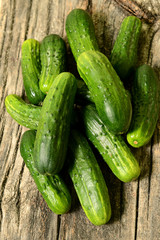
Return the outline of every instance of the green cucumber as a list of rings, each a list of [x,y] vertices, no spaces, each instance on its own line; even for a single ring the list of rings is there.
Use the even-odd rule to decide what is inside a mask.
[[[30,129],[37,129],[39,121],[41,110],[42,107],[31,104],[26,103],[21,97],[14,94],[9,94],[5,99],[5,103],[6,109],[7,111],[14,120],[20,125]],[[75,104],[85,105],[88,103],[92,102],[92,101],[89,90],[88,89],[85,84],[82,80],[78,80],[78,86],[75,102],[77,103]],[[72,116],[71,124],[74,123],[74,116]]]
[[[148,65],[141,65],[137,70],[133,81],[132,92],[133,115],[130,128],[127,134],[127,140],[130,145],[137,148],[143,146],[148,143],[152,136],[155,130],[160,110],[160,84],[156,74],[153,68]]]
[[[69,152],[67,158],[69,163],[69,167],[68,171],[79,199],[82,207],[86,215],[91,222],[95,225],[102,225],[108,222],[111,216],[111,209],[109,196],[107,187],[101,171],[99,166],[93,153],[85,137],[81,133],[76,130],[72,130],[71,133],[69,143]]]
[[[99,47],[96,39],[94,27],[92,19],[88,13],[85,10],[81,9],[73,9],[68,15],[66,21],[66,31],[68,40],[74,57],[77,62],[77,59],[80,55],[82,53],[85,51],[90,50],[99,50]]]
[[[14,94],[9,94],[5,99],[5,103],[6,109],[7,111],[14,120],[18,122],[17,123],[28,128],[33,129],[37,129],[39,121],[39,117],[41,112],[41,107],[39,106],[34,106],[36,105],[26,103],[21,97]]]
[[[24,86],[26,94],[30,103],[34,104],[38,104],[44,100],[45,96],[41,91],[39,87],[39,80],[41,71],[40,56],[40,44],[37,40],[33,39],[29,39],[25,41],[24,41],[22,45],[22,49],[21,53],[22,53],[21,61],[22,73]]]
[[[79,80],[78,78],[77,83],[77,91],[75,101],[76,104],[81,105],[85,105],[90,103],[94,103],[93,97],[92,97],[88,88],[83,80]]]
[[[35,182],[39,191],[46,202],[48,206],[54,213],[58,214],[62,214],[66,213],[70,210],[71,204],[71,196],[67,187],[60,175],[50,176],[41,175],[34,166],[33,158],[33,154],[34,144],[36,136],[36,131],[34,130],[28,130],[23,134],[20,145],[20,151],[21,155]]]
[[[123,136],[114,134],[106,128],[106,127],[102,122],[98,114],[94,105],[89,105],[81,108],[80,113],[80,117],[84,132],[87,137],[93,144],[98,150],[102,156],[104,160],[117,178],[124,182],[129,182],[133,180],[134,179],[138,178],[140,171],[139,165],[137,161],[131,152],[129,148],[125,142]]]
[[[77,86],[77,80],[72,74],[67,72],[63,72],[57,76],[54,80],[52,85],[43,103],[43,104],[40,116],[40,121],[37,129],[37,133],[35,142],[34,153],[34,157],[35,165],[38,171],[42,174],[47,174],[51,175],[56,174],[62,169],[65,159],[70,128],[71,117],[72,113]]]
[[[95,103],[98,113],[104,123],[108,128],[115,133],[119,134],[126,132],[128,129],[131,121],[132,111],[132,107],[130,98],[121,81],[113,68],[111,64],[105,55],[97,51],[90,50],[81,54],[78,59],[77,64],[79,73],[81,77],[85,82]]]
[[[62,72],[64,72],[66,69],[66,48],[64,40],[58,35],[56,34],[50,34],[43,39],[40,46],[40,55],[42,67],[39,85],[42,92],[46,94],[49,90],[56,76]]]
[[[135,68],[137,60],[138,42],[141,31],[141,29],[142,23],[140,19],[134,16],[127,16],[123,21],[121,25],[119,33],[115,42],[112,50],[110,60],[112,65],[121,79],[123,80],[127,78]]]

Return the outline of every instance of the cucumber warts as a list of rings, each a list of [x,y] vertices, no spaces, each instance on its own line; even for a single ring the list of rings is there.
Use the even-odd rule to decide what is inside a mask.
[[[40,116],[41,121],[39,123],[36,136],[34,151],[34,157],[35,165],[38,171],[42,174],[48,174],[52,175],[58,173],[62,169],[66,155],[68,139],[70,130],[70,126],[71,118],[73,107],[77,86],[77,80],[71,73],[65,72],[60,74],[55,78],[51,87],[43,103],[43,104]]]
[[[6,109],[7,111],[14,120],[18,122],[17,123],[28,128],[33,129],[37,129],[39,121],[39,117],[41,112],[41,106],[34,106],[36,105],[26,103],[21,97],[14,94],[9,94],[5,99],[5,103]]]
[[[49,90],[56,76],[60,73],[65,71],[66,69],[66,48],[64,40],[58,35],[54,34],[53,34],[46,36],[42,41],[40,47],[40,56],[41,60],[42,68],[39,85],[42,92],[46,94]]]
[[[139,177],[140,172],[140,168],[138,163],[134,156],[131,152],[125,141],[121,135],[116,135],[107,129],[101,120],[98,114],[94,105],[87,105],[89,106],[82,107],[80,111],[79,110],[81,122],[83,127],[83,130],[88,139],[89,139],[98,150],[102,156],[104,160],[110,168],[117,178],[124,182],[129,182]]]
[[[79,199],[83,209],[86,215],[91,222],[95,225],[100,225],[104,224],[108,222],[111,216],[111,208],[109,196],[107,187],[101,171],[99,166],[93,153],[85,137],[81,133],[76,130],[72,130],[71,133],[69,143],[69,152],[67,157],[69,164],[69,174],[72,180]]]
[[[59,214],[63,214],[69,211],[69,210],[71,206],[71,197],[68,189],[66,185],[60,176],[61,175],[49,176],[41,175],[34,166],[33,157],[34,144],[36,136],[36,131],[32,130],[28,130],[23,134],[20,145],[20,152],[23,159],[26,165],[30,172],[30,173],[34,180],[36,184],[38,189],[45,200],[48,206],[54,213]]]
[[[81,54],[78,59],[77,64],[78,70],[81,77],[85,82],[88,87],[90,94],[94,101],[99,115],[102,120],[110,130],[117,134],[125,133],[128,129],[131,121],[132,111],[132,107],[131,103],[130,98],[121,81],[112,66],[107,57],[103,54],[97,51],[90,50]]]
[[[74,57],[76,62],[81,53],[82,53],[89,50],[99,50],[99,47],[96,39],[94,27],[92,19],[88,13],[85,10],[81,9],[73,9],[69,14],[67,17],[66,22],[66,31],[68,40]]]
[[[33,39],[29,39],[25,41],[24,41],[21,48],[22,49],[21,53],[22,53],[21,61],[22,73],[24,86],[26,94],[30,103],[34,104],[38,104],[44,100],[45,96],[41,91],[39,87],[39,80],[41,71],[40,56],[40,44],[37,40]]]
[[[123,21],[121,25],[119,33],[112,50],[110,60],[112,65],[121,79],[124,80],[127,78],[134,69],[136,65],[137,60],[138,42],[141,31],[141,28],[142,24],[140,19],[134,16],[127,16]]]
[[[127,139],[130,145],[137,148],[142,146],[148,143],[152,136],[155,130],[157,121],[159,116],[160,106],[160,84],[155,72],[154,72],[153,68],[148,65],[141,65],[137,70],[133,81],[132,92],[133,117],[132,119],[130,128],[127,134]]]

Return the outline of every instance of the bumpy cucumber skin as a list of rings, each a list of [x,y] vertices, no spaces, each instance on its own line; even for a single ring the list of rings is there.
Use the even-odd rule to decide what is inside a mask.
[[[134,69],[136,65],[137,59],[138,42],[141,31],[141,27],[142,25],[141,20],[134,16],[127,16],[123,21],[121,25],[119,33],[112,49],[111,54],[110,60],[112,65],[121,79],[123,80],[127,78],[131,73]]]
[[[9,94],[5,99],[5,103],[6,109],[7,111],[14,120],[19,124],[26,127],[27,128],[33,129],[37,129],[39,121],[39,117],[41,112],[41,108],[42,107],[31,104],[27,104],[21,97],[14,94]]]
[[[25,91],[29,101],[33,104],[38,104],[44,100],[45,96],[41,91],[39,87],[39,81],[41,69],[40,58],[40,44],[37,40],[33,39],[29,39],[25,41],[24,41],[22,45],[22,52],[21,63],[23,80]]]
[[[43,104],[40,116],[41,121],[40,121],[37,129],[37,133],[35,142],[34,153],[34,157],[35,165],[38,171],[42,174],[46,174],[51,175],[56,174],[62,169],[64,162],[66,154],[69,134],[70,130],[70,126],[71,118],[77,86],[77,82],[75,77],[71,73],[65,72],[58,75],[55,79],[43,103]]]
[[[130,128],[127,134],[127,140],[130,145],[136,148],[142,147],[143,146],[148,143],[152,136],[155,130],[160,110],[160,84],[155,72],[154,72],[153,68],[148,65],[141,65],[137,70],[135,74],[135,77],[133,81],[132,92],[133,117],[132,119]]]
[[[71,132],[69,144],[68,163],[69,161],[69,174],[73,182],[74,186],[82,207],[86,215],[93,225],[102,225],[108,222],[111,216],[111,209],[109,196],[107,187],[101,171],[93,153],[85,137],[81,133],[76,130],[72,130]]]
[[[125,142],[123,137],[120,135],[116,135],[114,134],[106,128],[102,122],[98,114],[94,105],[89,105],[82,107],[80,113],[80,117],[82,124],[84,132],[87,137],[93,144],[98,150],[102,156],[104,160],[117,178],[124,182],[129,182],[137,178],[140,174],[140,169],[139,165],[137,161],[131,152],[129,148]]]
[[[28,130],[23,134],[20,145],[20,152],[23,159],[26,165],[30,172],[30,173],[34,180],[36,184],[38,189],[42,195],[46,202],[48,206],[54,213],[58,214],[62,214],[66,213],[70,210],[71,204],[71,196],[68,189],[66,185],[62,179],[59,175],[51,176],[49,176],[41,175],[34,166],[33,158],[33,154],[34,144],[36,136],[36,131],[34,130]]]
[[[116,73],[111,64],[105,55],[97,51],[90,50],[81,54],[78,59],[77,64],[78,70],[81,77],[85,82],[95,103],[98,113],[104,123],[110,130],[117,134],[125,133],[128,129],[131,121],[132,111],[132,107],[130,98],[123,85],[123,84]]]
[[[40,46],[40,55],[42,67],[39,85],[42,92],[46,94],[49,90],[56,76],[62,72],[64,72],[66,69],[66,48],[64,40],[58,35],[56,34],[50,34],[43,39]]]
[[[66,31],[68,40],[74,57],[77,62],[77,59],[80,55],[82,53],[85,51],[92,50],[99,50],[99,48],[95,34],[95,32],[93,22],[90,16],[85,10],[81,9],[73,9],[68,15],[66,21]]]

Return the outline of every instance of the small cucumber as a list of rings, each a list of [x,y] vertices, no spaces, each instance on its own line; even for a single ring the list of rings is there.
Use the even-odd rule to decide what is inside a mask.
[[[110,60],[112,65],[121,79],[123,80],[127,78],[134,69],[137,61],[138,42],[141,31],[142,21],[141,23],[140,19],[134,16],[127,16],[123,21],[121,25],[119,33],[112,50]]]
[[[131,152],[129,148],[125,142],[123,136],[114,134],[107,129],[102,122],[98,114],[94,105],[89,105],[81,108],[80,113],[80,117],[84,132],[87,137],[93,144],[98,150],[102,156],[104,160],[108,165],[117,178],[124,182],[129,182],[133,180],[134,179],[138,178],[140,171],[139,165],[137,161]]]
[[[66,185],[60,176],[60,175],[51,176],[47,176],[39,174],[39,173],[34,166],[33,158],[33,154],[34,144],[36,136],[36,131],[32,130],[28,130],[23,134],[20,145],[20,152],[23,159],[26,165],[30,172],[30,173],[34,180],[40,193],[45,200],[48,206],[54,213],[58,214],[62,214],[66,213],[70,210],[71,204],[71,197],[68,189]]]
[[[71,132],[69,144],[69,152],[67,157],[69,164],[69,174],[73,182],[74,186],[82,207],[86,215],[91,222],[95,225],[102,225],[108,222],[111,216],[111,208],[109,196],[107,187],[101,171],[99,166],[93,153],[85,137],[81,133],[76,130],[72,130]]]
[[[74,57],[77,62],[77,59],[80,55],[82,53],[85,51],[90,50],[99,50],[99,47],[96,39],[94,27],[92,19],[88,13],[85,10],[81,9],[73,9],[68,15],[66,21],[66,31],[68,40]]]
[[[30,103],[34,104],[38,104],[44,100],[45,96],[41,91],[39,87],[39,81],[41,69],[40,58],[40,44],[37,40],[33,39],[29,39],[25,41],[24,41],[22,45],[22,49],[21,53],[22,53],[21,61],[22,73],[24,86],[26,94]]]
[[[103,54],[97,51],[90,50],[83,53],[79,56],[77,63],[79,73],[81,77],[85,82],[95,103],[98,113],[104,123],[110,130],[117,134],[125,133],[128,129],[131,121],[132,111],[132,107],[130,98],[121,81],[112,66],[107,57]]]
[[[41,112],[41,108],[40,106],[36,106],[32,104],[27,104],[21,97],[14,94],[9,94],[5,99],[5,103],[6,109],[7,111],[14,120],[18,122],[17,123],[28,128],[33,129],[37,129],[39,121],[39,117]]]
[[[42,68],[39,85],[42,92],[46,94],[49,90],[56,76],[62,72],[64,72],[66,69],[66,48],[64,40],[58,35],[54,34],[53,34],[46,36],[42,41],[40,47],[40,56],[41,60]]]
[[[63,72],[57,76],[54,80],[52,85],[43,103],[43,104],[40,116],[41,121],[40,121],[37,129],[37,133],[35,142],[34,153],[34,157],[35,165],[38,171],[42,174],[47,174],[51,175],[56,174],[62,169],[64,162],[66,154],[69,134],[70,130],[70,126],[71,118],[77,86],[77,80],[72,74],[67,72]]]
[[[42,107],[31,104],[26,103],[21,97],[14,94],[9,94],[5,99],[5,103],[6,109],[7,111],[14,120],[19,124],[27,128],[36,130],[38,126],[41,110]],[[77,92],[75,102],[77,103],[75,104],[85,105],[88,103],[92,102],[92,101],[89,90],[88,89],[84,82],[82,80],[78,80]],[[72,116],[71,123],[72,124],[74,124],[74,116]]]
[[[134,80],[133,79],[132,94],[133,116],[130,128],[127,134],[127,139],[129,144],[132,146],[137,148],[142,146],[148,143],[152,136],[155,130],[157,122],[159,116],[160,106],[160,84],[156,74],[153,69],[153,68],[148,65],[142,65],[137,69]]]

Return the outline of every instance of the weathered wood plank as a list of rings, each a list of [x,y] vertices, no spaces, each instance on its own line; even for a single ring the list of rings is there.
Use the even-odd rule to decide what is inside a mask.
[[[97,227],[92,225],[86,217],[72,188],[72,210],[67,214],[58,217],[48,209],[47,205],[40,195],[20,155],[19,148],[20,141],[22,134],[26,129],[20,126],[12,120],[5,110],[4,101],[5,97],[12,92],[25,97],[20,61],[21,55],[21,46],[24,40],[28,38],[34,38],[41,41],[46,34],[55,33],[61,35],[67,43],[65,28],[65,20],[68,13],[75,8],[82,8],[87,10],[92,16],[95,26],[97,38],[102,52],[109,56],[119,30],[120,25],[124,17],[130,14],[138,15],[138,17],[142,18],[143,24],[139,50],[139,60],[138,64],[149,63],[160,73],[160,56],[157,51],[160,47],[160,24],[159,20],[160,12],[160,2],[155,0],[137,1],[123,0],[119,1],[113,0],[94,0],[90,1],[84,0],[59,0],[53,1],[31,0],[27,1],[15,0],[11,1],[7,0],[0,3],[0,96],[1,100],[0,125],[0,139],[1,143],[0,154],[0,239],[4,240],[25,239],[65,239],[69,240],[73,239],[82,240],[103,239],[150,240],[156,240],[160,239],[159,221],[160,221],[160,189],[159,185],[160,177],[160,157],[159,144],[160,124],[158,123],[156,131],[152,140],[148,145],[140,149],[133,151],[140,163],[142,171],[141,176],[138,180],[131,183],[122,183],[114,177],[101,158],[98,159],[103,171],[109,191],[112,205],[112,217],[110,222],[106,225]],[[69,69],[74,72],[75,63],[72,64],[73,59],[70,53],[69,60]]]

